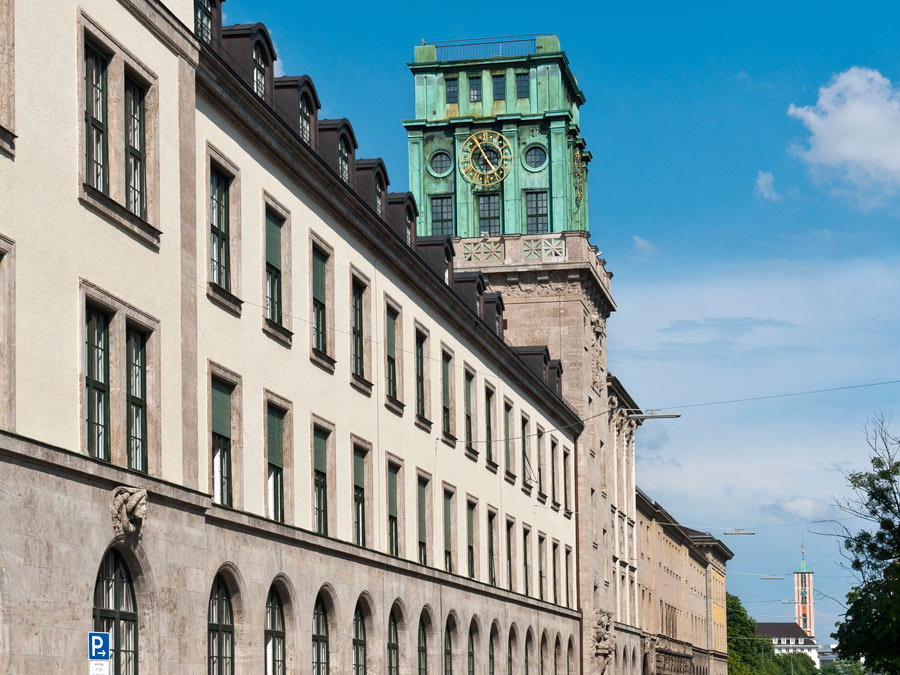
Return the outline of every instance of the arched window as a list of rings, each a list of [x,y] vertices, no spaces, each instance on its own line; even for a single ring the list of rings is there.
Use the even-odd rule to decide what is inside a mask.
[[[427,638],[424,617],[420,619],[418,630],[418,675],[427,675],[428,670],[427,661]]]
[[[357,606],[353,619],[353,675],[366,675],[366,636],[364,618],[360,607]]]
[[[114,550],[109,550],[102,560],[95,584],[93,618],[93,630],[100,632],[108,632],[111,636],[111,662],[114,675],[136,675],[138,658],[137,619],[135,598],[130,576],[120,554]]]
[[[306,95],[302,95],[300,101],[300,134],[302,139],[305,143],[309,144],[311,140],[311,116],[309,99]]]
[[[397,625],[395,617],[391,614],[388,622],[387,645],[387,671],[388,675],[399,675],[399,645]]]
[[[266,89],[266,62],[259,43],[255,43],[253,50],[253,79],[254,91],[258,97],[265,99]]]
[[[452,638],[449,624],[445,630],[444,649],[444,675],[453,675],[452,656]]]
[[[474,626],[470,628],[468,636],[467,653],[468,675],[475,675],[475,648],[474,639],[475,635]]]
[[[229,592],[221,576],[217,575],[214,581],[209,601],[208,622],[208,669],[209,675],[234,675],[234,627],[232,607]]]
[[[489,670],[488,668],[489,675],[495,675],[495,656],[494,641],[493,636],[489,641],[489,657],[488,662]]]
[[[384,184],[380,176],[377,176],[375,184],[375,201],[376,211],[379,216],[383,216],[383,206]]]
[[[350,178],[349,167],[349,149],[345,137],[341,135],[339,142],[339,146],[338,150],[339,154],[339,172],[341,177],[345,182],[349,182]]]
[[[514,635],[510,634],[508,642],[507,659],[507,675],[513,675],[513,636]]]
[[[312,671],[313,675],[328,675],[329,671],[329,648],[327,618],[324,606],[321,598],[317,598],[314,606],[313,619],[312,652]]]
[[[269,593],[266,604],[265,644],[266,662],[266,675],[285,675],[285,624],[282,604],[276,590],[272,588]]]

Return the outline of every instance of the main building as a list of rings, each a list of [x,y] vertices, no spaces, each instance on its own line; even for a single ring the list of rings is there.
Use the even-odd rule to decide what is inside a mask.
[[[652,673],[720,671],[725,649],[679,627],[641,617],[661,594],[642,584],[639,517],[634,480],[635,403],[606,368],[606,319],[613,308],[609,274],[588,240],[586,169],[590,156],[577,132],[581,94],[555,37],[537,37],[507,60],[458,69],[454,103],[437,44],[416,51],[416,120],[409,122],[411,192],[392,193],[383,161],[361,158],[350,120],[320,118],[321,102],[309,76],[274,77],[274,42],[263,24],[223,26],[220,0],[68,0],[49,9],[21,0],[0,0],[0,614],[0,673],[84,671],[89,630],[111,633],[113,673],[315,673]],[[730,552],[713,546],[716,555],[695,557],[697,579],[723,568]],[[707,656],[670,663],[660,634],[669,634],[682,652]],[[697,618],[717,621],[713,594],[693,604]],[[678,542],[695,553],[706,546],[698,532]]]

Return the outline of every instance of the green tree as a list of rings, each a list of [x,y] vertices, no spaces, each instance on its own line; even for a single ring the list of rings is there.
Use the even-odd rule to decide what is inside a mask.
[[[825,665],[820,669],[820,675],[865,675],[865,671],[863,665],[858,661],[839,660]]]
[[[859,582],[847,595],[847,609],[833,636],[839,641],[836,653],[845,660],[864,660],[868,668],[886,675],[900,675],[900,651],[897,647],[897,637],[900,633],[900,524],[900,438],[891,434],[885,417],[877,417],[866,426],[866,438],[869,446],[871,470],[851,473],[846,477],[854,495],[840,505],[845,512],[871,522],[872,529],[855,532],[843,527],[842,537],[851,568],[858,574]]]
[[[728,628],[728,675],[782,675],[775,661],[774,649],[771,640],[756,634],[756,622],[748,613],[737,596],[726,593],[726,605]]]
[[[806,654],[796,653],[782,653],[775,656],[775,661],[779,669],[780,675],[820,675],[812,658]]]

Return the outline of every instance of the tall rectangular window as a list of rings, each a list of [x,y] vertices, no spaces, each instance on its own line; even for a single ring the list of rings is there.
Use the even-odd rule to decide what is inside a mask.
[[[555,439],[551,439],[551,455],[550,459],[551,483],[551,501],[557,503],[557,443]]]
[[[529,466],[528,455],[529,427],[529,423],[527,418],[523,416],[521,419],[520,443],[521,449],[521,469],[523,486],[530,484],[530,480],[528,476]]]
[[[398,316],[398,311],[388,308],[386,314],[386,352],[387,364],[386,368],[387,388],[387,395],[395,399],[397,398],[397,363],[396,340],[396,327]]]
[[[500,207],[501,201],[499,193],[478,195],[478,213],[480,233],[483,236],[499,236],[501,233],[501,211]]]
[[[458,78],[445,78],[445,96],[447,104],[458,103]]]
[[[444,570],[452,574],[453,570],[452,541],[452,506],[453,494],[448,491],[444,491],[443,498],[443,519],[444,541]]]
[[[282,324],[282,278],[281,273],[282,221],[273,213],[267,209],[265,227],[266,267],[266,318],[278,324]]]
[[[526,230],[528,234],[542,234],[548,232],[548,200],[546,191],[528,191],[526,194]]]
[[[552,587],[553,603],[558,605],[558,577],[559,555],[559,547],[557,543],[553,543],[552,548]]]
[[[442,430],[444,434],[452,435],[451,424],[451,356],[445,352],[442,355]]]
[[[512,418],[512,405],[504,403],[504,467],[507,472],[513,472],[512,459],[512,442],[511,438]]]
[[[516,73],[516,86],[517,98],[529,98],[529,73]]]
[[[473,425],[472,392],[474,385],[474,374],[467,371],[465,374],[464,394],[465,404],[465,440],[466,448],[473,448],[474,444],[473,433]]]
[[[196,33],[200,40],[209,44],[212,42],[212,9],[211,0],[196,0],[196,6],[195,27]]]
[[[505,84],[506,82],[505,75],[501,74],[496,74],[492,76],[493,100],[496,101],[505,99]]]
[[[211,427],[213,486],[213,502],[227,506],[232,506],[231,436],[231,396],[234,388],[224,381],[214,378],[211,382]]]
[[[566,510],[570,510],[569,493],[569,460],[570,454],[564,450],[563,457],[563,505]]]
[[[229,179],[222,173],[211,166],[210,176],[210,280],[225,290],[229,290],[230,286],[229,273],[230,262],[229,223]]]
[[[326,293],[327,254],[319,248],[313,246],[313,267],[312,271],[313,291],[312,303],[313,309],[313,347],[323,354],[327,354]]]
[[[128,327],[126,331],[127,355],[126,353],[128,371],[126,384],[127,408],[128,468],[146,473],[148,469],[147,462],[147,403],[146,380],[146,335],[138,330]]]
[[[355,278],[352,283],[352,363],[353,373],[360,378],[365,378],[364,347],[363,320],[363,304],[365,289],[364,285]]]
[[[472,502],[467,502],[466,519],[467,545],[467,560],[468,576],[474,579],[476,574],[475,565],[475,513],[476,505]]]
[[[431,196],[431,215],[432,235],[437,236],[453,236],[454,232],[453,205],[453,200],[452,196]]]
[[[506,526],[506,570],[508,590],[513,591],[513,568],[514,522],[510,521],[507,521]]]
[[[86,129],[85,140],[86,162],[86,181],[94,188],[108,195],[108,128],[107,105],[107,72],[108,58],[87,42],[84,47],[85,67],[85,119]]]
[[[570,580],[571,570],[571,552],[567,547],[565,554],[565,601],[566,607],[571,607],[571,584]]]
[[[88,452],[91,456],[110,462],[109,429],[110,392],[109,383],[109,316],[89,305],[86,309],[86,342],[85,346],[87,419],[86,418]]]
[[[399,554],[399,536],[398,513],[398,499],[397,494],[398,484],[399,466],[394,464],[388,464],[388,551],[390,555],[397,557]]]
[[[126,208],[141,219],[146,219],[146,160],[145,137],[145,108],[144,104],[145,90],[132,79],[125,77],[125,142],[126,164]]]
[[[316,427],[314,431],[313,466],[313,496],[314,518],[314,530],[319,534],[328,535],[327,455],[328,433],[325,429]]]
[[[353,521],[354,543],[359,546],[366,546],[365,493],[365,465],[366,451],[359,447],[354,447],[353,454]]]
[[[493,399],[493,391],[486,387],[485,394],[485,437],[487,461],[494,462],[493,447],[492,441],[493,439],[493,425],[492,421]]]
[[[476,74],[471,74],[468,79],[469,85],[469,102],[480,102],[482,99],[482,77],[480,73]]]
[[[424,418],[426,413],[425,396],[425,347],[426,337],[422,332],[416,331],[415,352],[416,386],[416,414]]]
[[[496,569],[494,536],[495,532],[495,524],[496,514],[489,512],[487,518],[487,542],[488,564],[488,580],[491,585],[496,585]]]
[[[544,489],[544,471],[543,473],[544,460],[543,439],[544,433],[541,429],[537,429],[537,468],[538,490],[539,494],[545,494]]]
[[[530,531],[523,527],[523,577],[524,581],[523,586],[525,595],[530,595],[530,558],[529,554],[530,538]]]
[[[427,565],[427,521],[426,500],[428,483],[426,479],[419,477],[417,484],[417,516],[418,550],[418,560],[420,564]]]
[[[283,475],[284,471],[283,452],[283,439],[285,412],[270,404],[267,408],[267,452],[268,466],[267,477],[269,517],[279,522],[284,522],[284,494]]]
[[[538,540],[538,595],[539,599],[544,600],[545,573],[545,538],[539,535]]]

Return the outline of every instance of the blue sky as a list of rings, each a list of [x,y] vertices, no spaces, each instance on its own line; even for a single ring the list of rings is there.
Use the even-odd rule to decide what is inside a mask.
[[[593,155],[589,183],[591,234],[615,273],[614,291],[620,310],[609,319],[609,364],[643,407],[659,407],[900,379],[900,56],[895,35],[900,6],[890,3],[625,3],[613,4],[487,3],[455,11],[445,3],[418,3],[413,10],[369,2],[334,15],[336,6],[325,3],[231,0],[225,4],[226,22],[265,21],[278,49],[280,73],[312,75],[323,103],[322,117],[349,117],[360,144],[358,157],[384,157],[395,191],[407,188],[407,152],[401,120],[412,116],[412,79],[405,65],[419,41],[542,32],[557,33],[588,100],[582,111],[582,130]],[[735,552],[727,584],[760,621],[791,620],[791,581],[761,581],[759,573],[791,573],[803,541],[820,590],[842,599],[852,579],[840,566],[835,539],[817,534],[830,526],[795,524],[840,516],[832,501],[844,495],[842,472],[866,464],[864,426],[870,415],[900,410],[900,385],[749,403],[685,409],[682,420],[646,422],[638,441],[638,483],[687,525],[699,528],[757,528],[757,536],[726,539]],[[833,601],[817,596],[817,633],[825,640],[841,608]]]

